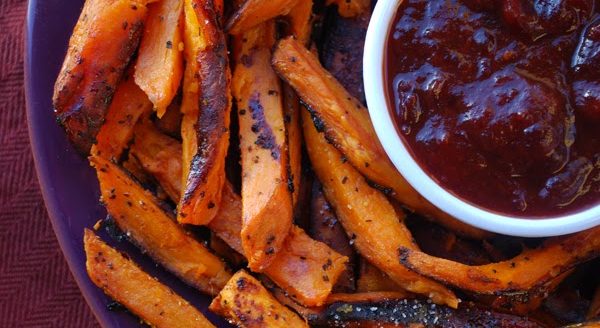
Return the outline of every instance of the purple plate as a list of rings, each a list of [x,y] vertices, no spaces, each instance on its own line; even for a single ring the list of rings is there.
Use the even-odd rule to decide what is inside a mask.
[[[112,302],[89,279],[85,270],[85,258],[82,241],[84,228],[93,226],[96,221],[106,216],[104,208],[99,204],[99,191],[96,177],[86,160],[76,153],[67,140],[65,135],[55,120],[51,103],[54,82],[60,69],[66,51],[69,38],[83,5],[83,0],[29,0],[27,23],[25,65],[27,112],[29,132],[37,173],[44,199],[54,230],[72,273],[87,302],[98,320],[103,327],[140,327],[139,319],[124,311],[109,311],[107,305]],[[101,237],[111,245],[129,254],[144,270],[157,278],[200,309],[215,324],[220,327],[230,327],[223,320],[208,312],[207,308],[210,298],[187,286],[171,275],[155,265],[152,261],[126,242],[113,241],[105,232],[100,232]]]

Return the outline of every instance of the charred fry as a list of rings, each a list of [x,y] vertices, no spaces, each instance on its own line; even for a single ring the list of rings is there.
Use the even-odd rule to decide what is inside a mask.
[[[275,22],[271,20],[259,25],[235,38],[236,46],[240,51],[236,55],[237,60],[233,78],[232,92],[237,102],[240,134],[240,144],[242,175],[242,245],[251,269],[258,272],[263,271],[272,261],[281,248],[293,221],[292,198],[288,183],[288,151],[284,122],[282,96],[280,81],[270,65],[271,49],[275,41]]]
[[[92,231],[85,229],[84,242],[86,257],[86,269],[91,280],[109,296],[124,306],[147,323],[154,327],[200,327],[204,328],[215,327],[203,315],[186,301],[167,287],[141,270],[138,266],[102,241]]]
[[[388,158],[380,144],[372,125],[366,109],[355,99],[350,96],[347,92],[320,64],[317,58],[301,44],[291,38],[287,38],[279,42],[273,57],[273,64],[277,72],[292,86],[307,105],[318,129],[324,131],[329,141],[345,155],[350,163],[370,180],[380,186],[384,186],[401,203],[418,212],[439,219],[441,223],[470,236],[480,238],[489,234],[460,222],[434,207],[418,194],[398,172]]]
[[[524,251],[519,255],[509,260],[485,265],[471,266],[448,260],[431,256],[416,250],[403,247],[398,248],[399,261],[404,265],[414,271],[442,282],[470,291],[481,294],[526,293],[531,290],[545,290],[548,283],[561,274],[578,264],[600,255],[600,226],[592,229],[581,232],[565,237],[556,237],[549,240],[538,248]]]
[[[87,0],[85,4],[69,43],[68,51],[54,88],[53,105],[58,121],[65,129],[70,140],[81,153],[88,154],[104,121],[107,109],[110,104],[119,81],[139,43],[147,11],[145,1],[131,0]]]
[[[219,14],[214,7],[212,0],[186,0],[185,6],[186,20],[186,27],[188,18],[196,23],[202,22],[199,29],[185,32],[192,33],[192,41],[189,52],[194,63],[192,67],[192,78],[199,77],[198,100],[198,117],[196,123],[197,150],[191,161],[184,192],[178,207],[178,222],[199,225],[206,224],[212,220],[216,214],[220,205],[222,188],[225,181],[225,160],[229,143],[229,129],[231,105],[230,86],[231,80],[225,36],[218,23]],[[189,10],[190,5],[193,10]]]
[[[163,116],[176,94],[183,74],[183,39],[181,33],[181,26],[183,18],[183,0],[163,0],[149,6],[148,16],[143,37],[142,36],[135,69],[135,81],[146,94],[153,104],[159,118]]]
[[[145,251],[155,260],[188,284],[210,295],[215,295],[224,285],[231,276],[224,263],[210,252],[205,246],[191,237],[164,212],[153,195],[141,187],[116,165],[100,157],[91,157],[90,161],[97,171],[103,201],[109,213],[115,220],[119,228],[127,234],[135,244]]]
[[[231,319],[240,327],[256,328],[269,327],[294,328],[299,327],[309,327],[306,323],[292,311],[281,304],[262,286],[260,282],[253,277],[242,270],[235,274],[220,293],[213,301],[210,306],[210,310]]]
[[[491,311],[487,309],[478,307],[470,303],[462,303],[458,309],[452,309],[445,306],[437,306],[418,299],[404,299],[372,303],[368,302],[339,302],[332,304],[316,315],[308,316],[311,326],[316,327],[439,327],[480,327],[499,328],[504,327],[508,328],[521,327],[544,327],[543,325],[533,320],[512,315]]]
[[[202,40],[198,32],[200,29],[198,19],[194,11],[192,0],[184,0],[184,54],[186,62],[183,79],[181,111],[182,115],[181,130],[182,145],[183,149],[182,158],[182,186],[186,185],[193,157],[197,154],[197,145],[196,124],[198,120],[199,102],[199,75],[196,58],[196,54],[202,46]]]
[[[141,116],[151,111],[152,105],[145,93],[138,87],[134,81],[133,77],[127,74],[118,86],[111,104],[108,110],[105,121],[97,135],[97,143],[95,149],[98,155],[113,161],[118,161],[133,136],[134,127]]]
[[[308,112],[302,111],[303,129],[308,152],[315,172],[323,184],[323,192],[334,208],[339,219],[357,250],[361,255],[387,274],[397,283],[406,290],[428,296],[436,303],[457,307],[459,300],[451,291],[440,284],[408,270],[399,263],[393,253],[398,247],[419,248],[414,242],[410,233],[393,207],[381,192],[370,187],[366,181],[355,168],[343,160],[341,153],[328,143],[323,135],[318,132],[310,120]]]
[[[272,1],[254,0],[246,0],[243,4],[230,18],[226,25],[227,32],[233,35],[238,35],[256,26],[280,15],[286,15],[295,4],[304,0],[276,0]]]

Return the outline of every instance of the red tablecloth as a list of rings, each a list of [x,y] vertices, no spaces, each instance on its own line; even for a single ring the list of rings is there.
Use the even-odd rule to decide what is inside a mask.
[[[76,285],[60,250],[49,221],[39,188],[29,144],[26,119],[23,81],[24,71],[23,66],[24,26],[27,4],[27,0],[0,0],[0,189],[0,327],[99,327]]]

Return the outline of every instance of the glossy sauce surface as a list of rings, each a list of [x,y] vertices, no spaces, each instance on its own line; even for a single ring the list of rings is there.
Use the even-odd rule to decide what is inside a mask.
[[[600,202],[600,15],[596,15],[593,0],[403,0],[389,35],[386,64],[388,95],[398,129],[416,160],[444,188],[477,206],[500,213],[522,217],[539,218],[574,212]]]

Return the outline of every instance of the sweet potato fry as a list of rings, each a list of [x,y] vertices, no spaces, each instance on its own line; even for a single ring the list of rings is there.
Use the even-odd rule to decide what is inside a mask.
[[[357,282],[357,292],[362,293],[396,291],[404,291],[404,289],[402,288],[387,275],[376,267],[371,264],[364,259],[361,258],[359,262],[359,266]]]
[[[271,1],[255,0],[246,0],[243,4],[230,18],[226,25],[226,30],[229,34],[236,35],[240,34],[254,27],[280,15],[286,15],[295,4],[304,0],[275,0]]]
[[[197,30],[188,31],[185,33],[196,33],[192,39],[196,41],[189,45],[191,57],[195,60],[192,77],[199,77],[198,117],[196,123],[197,150],[191,161],[183,195],[178,206],[178,222],[199,225],[206,224],[212,220],[216,214],[220,205],[222,188],[225,181],[225,160],[229,143],[229,131],[231,104],[230,86],[231,78],[225,35],[219,25],[218,21],[220,14],[215,10],[212,0],[185,0],[185,8],[192,6],[192,10],[186,9],[186,21],[190,15],[196,15],[189,20],[202,23]]]
[[[282,84],[285,131],[287,137],[288,159],[287,168],[288,180],[287,182],[292,192],[292,205],[295,210],[298,203],[301,189],[302,165],[302,142],[303,138],[301,133],[300,122],[300,118],[299,114],[301,110],[299,100],[294,90],[288,84]]]
[[[181,154],[181,146],[178,141],[162,133],[148,120],[137,125],[135,129],[135,140],[130,149],[130,155],[136,157],[143,166],[144,170],[153,175],[161,186],[173,201],[178,201],[180,196],[181,186],[180,173],[181,175],[181,161],[180,157],[172,157],[172,154]]]
[[[231,276],[224,263],[214,255],[201,243],[191,237],[164,212],[153,195],[141,187],[116,165],[100,157],[90,157],[91,164],[96,168],[103,201],[109,213],[114,219],[119,228],[128,235],[134,243],[142,249],[157,262],[176,275],[186,283],[210,295],[215,295],[224,285]]]
[[[349,241],[348,236],[339,222],[329,202],[326,200],[319,182],[315,181],[313,185],[309,229],[309,233],[314,239],[324,243],[339,253],[350,258],[350,262],[334,287],[334,292],[352,292],[356,289],[356,285],[354,269],[354,261],[357,256]]]
[[[191,0],[184,0],[184,54],[186,63],[183,80],[181,114],[182,112],[181,133],[183,151],[182,156],[182,186],[186,185],[193,157],[196,155],[198,149],[197,144],[196,125],[198,120],[199,110],[199,77],[196,58],[196,54],[202,46],[202,40],[199,34],[200,26]]]
[[[325,302],[339,276],[345,271],[345,265],[348,259],[323,244],[312,239],[301,229],[294,226],[291,231],[280,252],[275,258],[273,262],[264,272],[267,276],[301,303],[308,306],[320,306]],[[240,233],[242,224],[241,215],[241,199],[233,191],[232,187],[227,184],[223,194],[223,206],[218,215],[208,226],[216,234],[238,252],[242,253]]]
[[[293,221],[292,197],[288,182],[288,151],[284,122],[282,96],[280,81],[270,65],[271,49],[275,42],[275,22],[271,20],[257,26],[235,38],[236,47],[239,51],[233,76],[232,93],[237,102],[239,126],[242,175],[242,244],[251,270],[258,272],[263,271],[272,261],[281,248]]]
[[[300,302],[308,306],[317,306],[322,305],[332,290],[334,284],[345,269],[345,265],[348,259],[328,247],[324,244],[311,239],[302,229],[294,226],[283,247],[270,266],[263,272],[272,280]],[[243,254],[240,235],[242,223],[241,216],[241,199],[233,191],[232,187],[227,184],[223,194],[223,206],[218,215],[208,226],[214,232],[230,246],[235,250]],[[304,279],[297,279],[300,275]]]
[[[564,237],[551,238],[541,246],[535,249],[525,250],[519,255],[509,260],[485,265],[471,266],[448,260],[428,255],[417,250],[400,247],[398,253],[400,262],[407,267],[421,274],[468,291],[483,294],[521,293],[525,294],[532,290],[544,290],[547,284],[555,278],[578,264],[600,255],[600,227],[588,230]]]
[[[418,249],[410,233],[393,207],[382,193],[369,186],[367,182],[353,166],[343,160],[341,153],[326,141],[324,136],[318,132],[310,120],[308,112],[302,111],[303,129],[307,148],[315,173],[323,184],[323,192],[334,208],[339,219],[346,231],[350,236],[357,251],[370,262],[386,273],[399,285],[409,291],[429,296],[434,302],[456,308],[459,301],[455,295],[447,288],[440,284],[408,270],[400,264],[394,253],[401,247]]]
[[[452,309],[445,306],[439,306],[417,299],[403,299],[380,302],[338,302],[330,305],[315,315],[308,316],[309,324],[313,327],[377,327],[381,328],[390,327],[456,327],[509,328],[544,327],[543,325],[529,318],[491,311],[486,308],[482,308],[470,303],[462,303],[458,309]]]
[[[323,304],[339,277],[345,270],[348,258],[339,254],[324,244],[313,240],[300,228],[293,226],[281,252],[273,261],[271,265],[265,270],[265,274],[277,284],[289,293],[292,298],[307,306],[318,306]],[[291,277],[304,277],[301,279],[295,279]]]
[[[572,324],[565,326],[562,327],[565,328],[600,328],[600,320],[591,320],[589,321],[580,323]]]
[[[102,124],[118,83],[139,43],[147,11],[144,1],[132,0],[87,0],[69,42],[69,48],[54,88],[53,105],[58,121],[65,129],[70,140],[81,153],[88,154]]]
[[[230,319],[240,327],[254,328],[273,327],[289,328],[302,327],[308,327],[305,321],[289,309],[278,302],[262,285],[259,281],[244,271],[242,270],[233,276],[227,284],[211,304],[209,309],[214,312]]]
[[[289,23],[287,34],[294,36],[299,42],[305,45],[309,46],[312,29],[312,22],[313,0],[304,0],[300,1],[297,1],[296,5],[292,7],[287,16]]]
[[[312,239],[301,229],[293,227],[280,253],[273,262],[282,264],[277,265],[273,264],[266,269],[265,274],[279,285],[285,288],[287,292],[300,302],[308,306],[319,306],[323,304],[339,277],[345,269],[345,265],[348,259],[334,251],[326,245]],[[235,193],[230,183],[226,183],[223,189],[222,202],[223,206],[219,210],[217,216],[208,225],[209,229],[236,251],[243,255],[241,239],[242,215],[242,204],[240,196]],[[170,158],[180,158],[181,150],[169,147],[164,150],[172,151]],[[144,162],[143,165],[155,165],[160,166],[166,164],[155,164]],[[177,175],[165,175],[171,179],[176,180]],[[144,160],[152,160],[147,157],[140,157]],[[172,181],[168,183],[173,185],[177,182]],[[322,278],[327,274],[327,279]],[[300,275],[303,279],[297,279]]]
[[[186,301],[167,287],[143,271],[130,260],[106,244],[90,230],[85,229],[84,236],[84,244],[86,256],[86,269],[91,280],[108,295],[153,327],[166,327],[170,328],[181,327],[214,327],[201,313]]]
[[[373,182],[391,193],[391,195],[403,204],[419,213],[439,219],[442,224],[469,236],[481,238],[490,234],[462,223],[439,210],[424,199],[398,172],[388,158],[379,142],[372,125],[367,110],[355,99],[320,65],[318,58],[298,42],[289,37],[279,42],[273,57],[273,65],[282,78],[290,84],[307,105],[319,130],[324,131],[329,141],[345,155],[352,165]]]
[[[148,16],[141,41],[135,68],[135,83],[146,93],[153,104],[158,117],[162,117],[178,91],[183,73],[183,42],[182,33],[183,13],[183,0],[163,0],[148,6]]]
[[[95,149],[98,155],[110,160],[115,161],[119,160],[123,151],[127,147],[133,136],[134,132],[134,127],[141,116],[152,111],[152,104],[144,92],[136,85],[132,76],[126,74],[116,89],[115,94],[107,112],[105,121],[100,129],[96,138],[97,142]]]
[[[299,196],[302,171],[302,136],[300,122],[300,104],[299,99],[294,90],[289,85],[284,83],[282,87],[283,97],[285,124],[285,129],[287,136],[289,159],[288,163],[289,167],[289,178],[288,183],[291,183],[293,187],[292,198],[294,209],[299,201]],[[287,17],[289,24],[286,34],[295,36],[301,42],[306,45],[309,43],[312,29],[312,14],[313,0],[303,0],[298,2],[290,11]]]
[[[327,0],[327,5],[336,4],[338,7],[338,12],[341,16],[345,17],[350,18],[358,16],[362,14],[366,11],[370,10],[371,4],[371,0]]]

